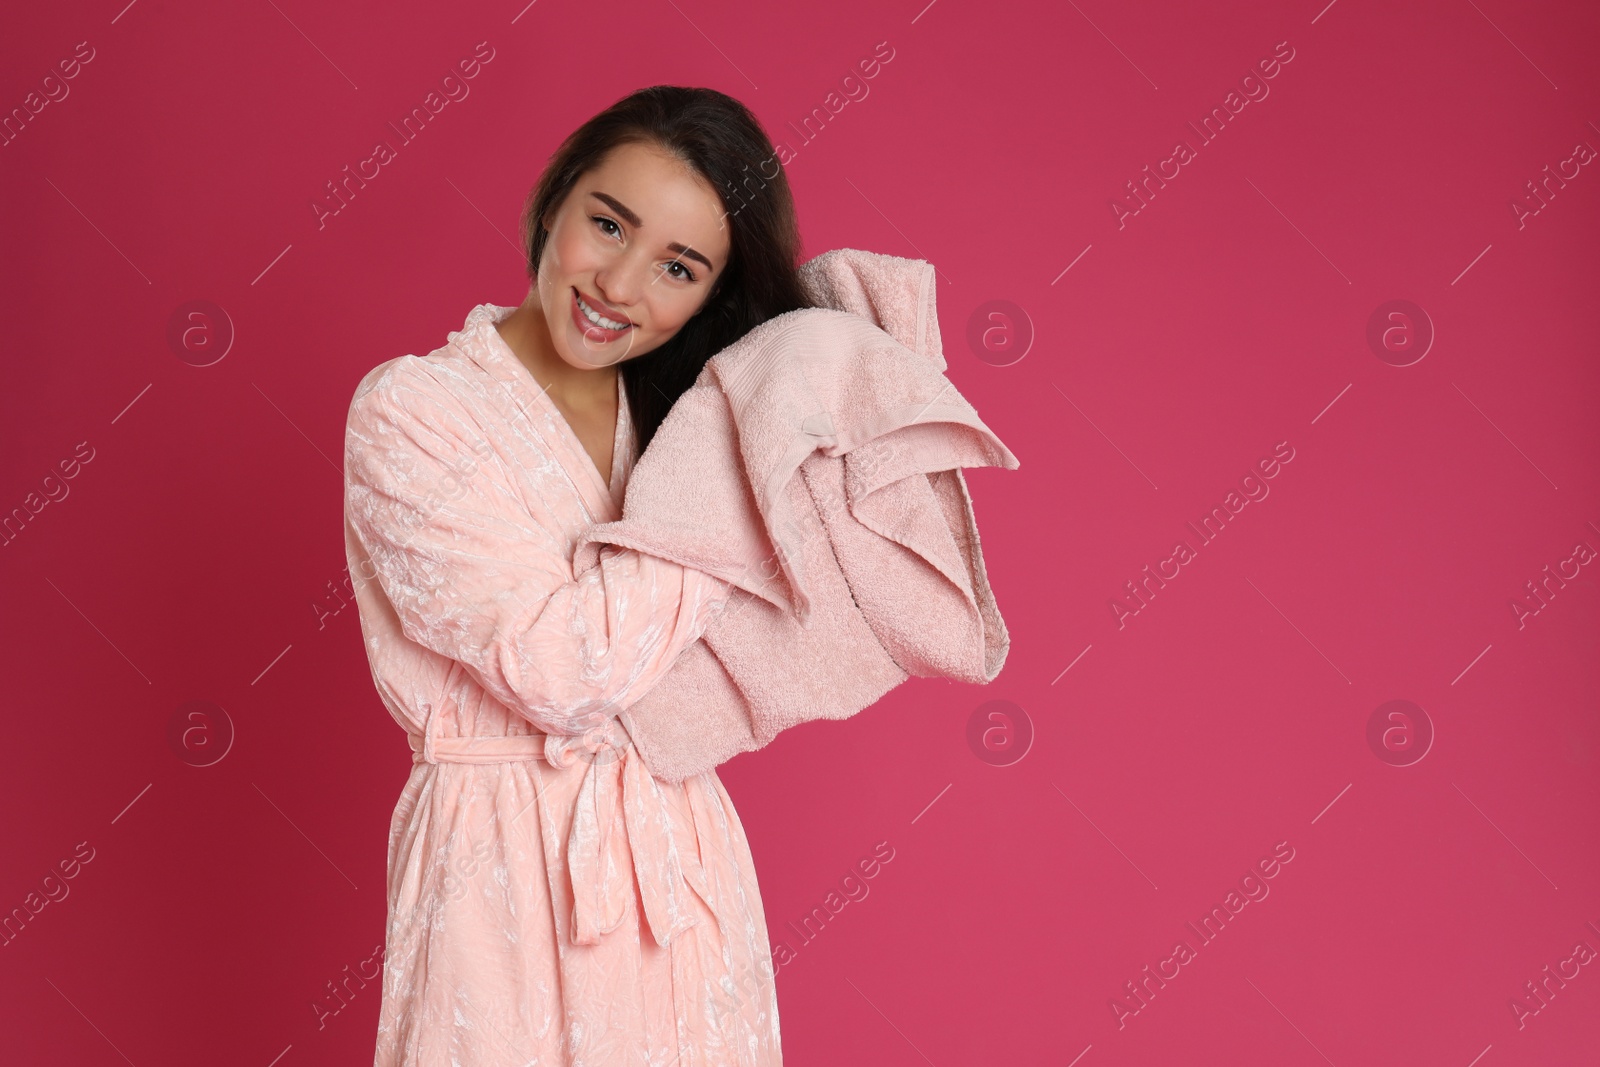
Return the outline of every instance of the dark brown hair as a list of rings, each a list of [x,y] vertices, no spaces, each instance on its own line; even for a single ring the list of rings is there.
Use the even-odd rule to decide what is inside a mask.
[[[770,139],[755,116],[738,100],[712,89],[661,85],[638,90],[608,107],[575,130],[552,155],[524,207],[520,228],[530,280],[535,280],[548,233],[543,224],[584,174],[601,164],[612,149],[630,143],[653,145],[668,151],[698,172],[718,192],[731,233],[729,261],[702,308],[669,340],[649,353],[627,360],[620,365],[639,449],[644,449],[676,400],[692,385],[712,356],[763,322],[789,311],[813,306],[797,275],[801,243],[792,195]]]

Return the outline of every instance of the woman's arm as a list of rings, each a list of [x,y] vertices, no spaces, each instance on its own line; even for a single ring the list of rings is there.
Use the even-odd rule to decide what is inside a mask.
[[[627,708],[664,675],[726,603],[731,587],[720,579],[652,555],[606,545],[598,564],[573,581],[560,537],[529,518],[519,490],[496,467],[462,408],[425,374],[400,367],[364,382],[350,408],[345,451],[347,515],[371,561],[361,577],[379,582],[408,638],[461,664],[487,692],[549,734],[580,735]]]

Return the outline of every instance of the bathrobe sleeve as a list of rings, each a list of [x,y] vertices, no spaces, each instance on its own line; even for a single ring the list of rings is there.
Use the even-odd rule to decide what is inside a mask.
[[[500,458],[484,442],[466,408],[423,374],[391,374],[364,381],[349,410],[346,438],[346,514],[371,562],[363,579],[379,581],[407,638],[460,663],[485,690],[547,734],[582,735],[628,707],[660,679],[726,604],[731,587],[720,579],[656,556],[612,545],[575,581],[564,549],[568,539],[553,515],[534,514]],[[518,462],[557,464],[555,457],[531,454]]]

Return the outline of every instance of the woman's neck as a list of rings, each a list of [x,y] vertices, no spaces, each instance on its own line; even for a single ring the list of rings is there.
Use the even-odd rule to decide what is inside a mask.
[[[495,325],[501,337],[547,395],[563,409],[588,411],[605,408],[615,395],[618,367],[609,366],[586,369],[574,368],[557,354],[536,290],[515,311]]]

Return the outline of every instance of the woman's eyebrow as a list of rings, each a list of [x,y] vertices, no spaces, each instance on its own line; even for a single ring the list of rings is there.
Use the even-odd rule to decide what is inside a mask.
[[[623,219],[636,228],[643,228],[643,221],[632,210],[615,198],[603,192],[594,191],[590,194],[602,201],[623,217]],[[711,272],[715,269],[707,257],[691,247],[672,241],[666,246],[669,250],[700,262]]]
[[[615,198],[605,193],[596,191],[590,194],[604,202],[625,219],[628,223],[636,228],[642,228],[643,222],[634,212]]]
[[[691,247],[673,242],[667,245],[667,249],[701,262],[710,272],[715,269],[707,258],[699,252]]]

